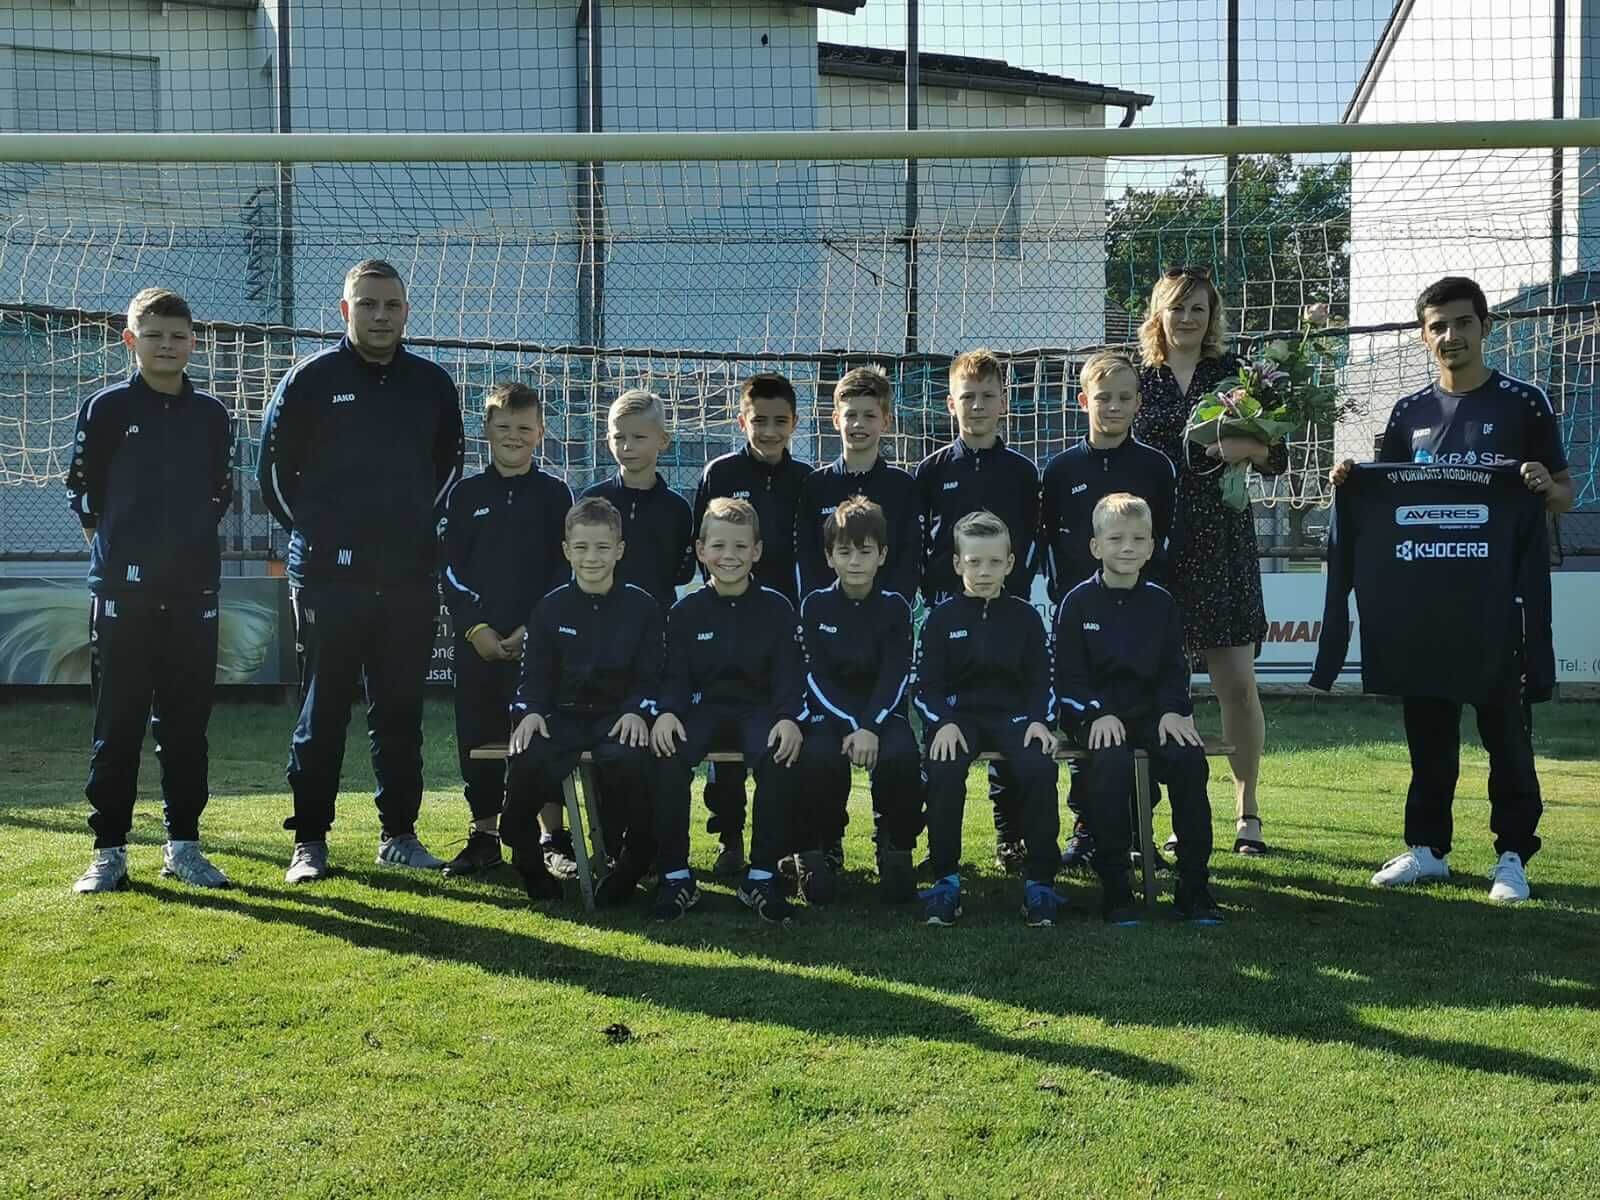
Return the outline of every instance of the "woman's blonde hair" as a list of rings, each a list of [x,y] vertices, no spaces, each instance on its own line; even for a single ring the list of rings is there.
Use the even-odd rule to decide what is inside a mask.
[[[1167,346],[1160,316],[1165,309],[1186,299],[1194,289],[1203,288],[1209,296],[1210,310],[1209,322],[1202,343],[1202,357],[1219,357],[1224,351],[1226,325],[1221,296],[1211,279],[1208,268],[1183,267],[1168,269],[1154,284],[1138,334],[1142,359],[1147,366],[1159,366],[1167,360]]]

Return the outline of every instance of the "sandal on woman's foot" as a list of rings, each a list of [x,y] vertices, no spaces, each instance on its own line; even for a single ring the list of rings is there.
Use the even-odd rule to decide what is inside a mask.
[[[1254,822],[1257,836],[1253,838],[1247,837],[1241,833],[1236,837],[1233,849],[1236,854],[1252,857],[1262,856],[1268,853],[1269,848],[1260,837],[1261,822],[1259,817],[1253,816],[1240,819],[1238,824],[1247,827],[1250,822]]]

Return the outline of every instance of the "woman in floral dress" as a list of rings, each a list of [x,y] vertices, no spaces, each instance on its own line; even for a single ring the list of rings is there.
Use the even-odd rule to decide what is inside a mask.
[[[1203,662],[1220,705],[1224,738],[1236,748],[1229,757],[1236,791],[1236,852],[1251,854],[1265,853],[1257,801],[1257,783],[1266,730],[1253,665],[1267,631],[1253,512],[1232,510],[1223,503],[1219,483],[1223,465],[1248,460],[1262,474],[1277,475],[1287,466],[1287,451],[1248,437],[1228,437],[1209,449],[1185,442],[1186,419],[1201,396],[1237,374],[1241,361],[1223,348],[1223,305],[1206,267],[1169,269],[1155,284],[1139,334],[1144,365],[1140,373],[1141,407],[1133,425],[1135,436],[1165,453],[1176,466],[1178,479],[1168,583],[1183,613],[1186,645],[1191,657]]]

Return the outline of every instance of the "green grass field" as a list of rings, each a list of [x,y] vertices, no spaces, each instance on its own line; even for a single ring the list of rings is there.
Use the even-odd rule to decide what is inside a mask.
[[[969,914],[955,930],[930,929],[872,900],[866,797],[854,797],[846,897],[787,931],[759,927],[721,885],[683,923],[661,928],[634,911],[586,918],[576,900],[534,911],[512,887],[379,872],[363,730],[353,724],[341,818],[330,842],[338,877],[312,889],[284,885],[286,797],[281,772],[292,714],[269,705],[220,707],[212,724],[212,801],[203,836],[236,887],[204,894],[158,879],[160,831],[154,756],[148,756],[127,894],[84,898],[68,890],[90,853],[82,794],[89,716],[87,703],[8,704],[0,772],[0,900],[4,997],[0,1027],[0,1195],[21,1197],[744,1196],[1600,1196],[1600,708],[1572,703],[1539,711],[1546,850],[1531,866],[1535,900],[1517,911],[1491,906],[1484,755],[1465,751],[1453,880],[1418,893],[1377,893],[1366,879],[1398,846],[1406,762],[1396,708],[1362,701],[1271,701],[1263,805],[1274,856],[1253,862],[1220,853],[1213,865],[1227,926],[1104,928],[1087,882],[1067,881],[1073,915],[1055,930],[1027,930],[1018,916],[1019,884],[994,872],[992,824],[975,775],[967,825]],[[431,704],[423,840],[442,853],[465,836],[447,706]],[[1231,846],[1231,785],[1213,777],[1219,844]],[[713,856],[697,809],[697,866]]]

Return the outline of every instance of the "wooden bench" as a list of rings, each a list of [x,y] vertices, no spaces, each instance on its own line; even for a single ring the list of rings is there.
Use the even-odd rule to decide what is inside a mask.
[[[573,840],[581,896],[586,911],[594,911],[594,861],[604,861],[606,854],[599,803],[599,792],[593,770],[591,753],[583,752],[578,768],[563,783],[563,801]],[[1136,842],[1141,848],[1141,879],[1146,907],[1154,907],[1156,892],[1154,860],[1149,851],[1153,844],[1152,796],[1153,787],[1148,754],[1143,750],[1135,750],[1134,805],[1137,819]],[[503,760],[508,756],[506,743],[479,746],[469,752],[473,760]],[[1208,736],[1203,747],[1207,756],[1225,756],[1233,751],[1233,746]],[[1091,752],[1074,747],[1059,749],[1053,757],[1060,763],[1087,759]],[[744,763],[742,753],[718,751],[709,754],[701,761],[715,763]],[[1005,760],[1005,754],[990,751],[978,754],[974,760],[986,763]]]

